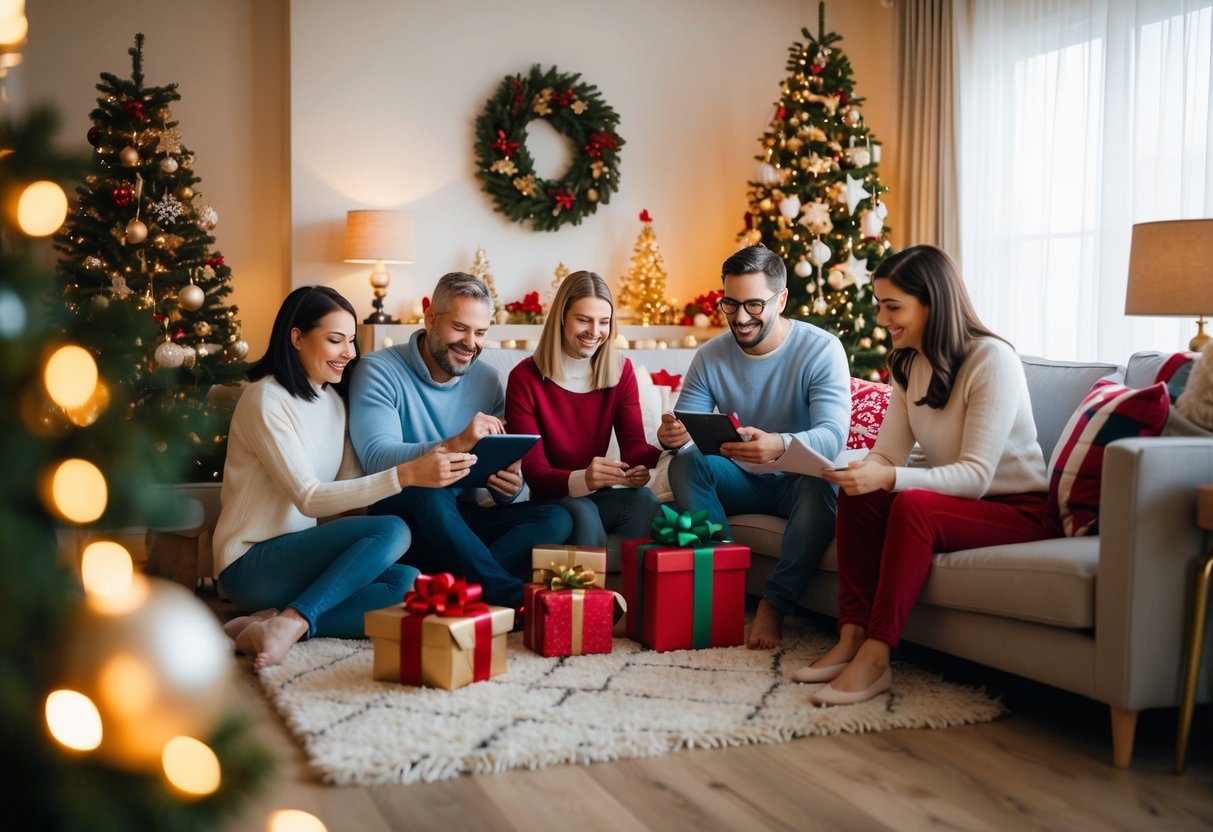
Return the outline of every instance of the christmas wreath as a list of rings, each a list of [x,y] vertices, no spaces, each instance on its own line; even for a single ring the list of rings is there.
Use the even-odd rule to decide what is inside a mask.
[[[579,82],[580,75],[560,73],[553,67],[544,72],[537,64],[525,75],[506,76],[476,122],[477,175],[499,211],[515,222],[530,222],[536,231],[553,231],[568,223],[577,225],[618,189],[619,151],[625,141],[617,134],[618,115],[601,97],[596,87]],[[525,145],[527,123],[541,117],[573,144],[574,158],[568,170],[559,179],[549,180],[535,176],[533,160]]]

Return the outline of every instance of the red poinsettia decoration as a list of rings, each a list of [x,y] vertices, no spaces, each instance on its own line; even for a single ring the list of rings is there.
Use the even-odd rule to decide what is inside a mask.
[[[725,320],[717,304],[723,296],[723,289],[718,289],[695,297],[692,301],[685,305],[679,324],[685,326],[693,326],[695,315],[702,314],[708,317],[710,326],[725,326]]]
[[[497,138],[491,145],[492,148],[502,153],[503,157],[510,158],[518,149],[520,143],[509,140],[504,130],[497,130]]]
[[[527,293],[521,301],[514,301],[506,304],[505,309],[508,314],[507,322],[513,324],[533,324],[542,322],[543,313],[544,309],[539,297],[538,291]]]

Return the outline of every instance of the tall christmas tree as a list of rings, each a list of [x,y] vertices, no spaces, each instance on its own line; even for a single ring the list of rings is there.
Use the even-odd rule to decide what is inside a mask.
[[[805,41],[790,46],[787,73],[774,114],[762,137],[762,147],[755,179],[749,183],[745,229],[738,237],[743,244],[763,243],[785,259],[789,274],[788,314],[811,322],[837,334],[847,350],[853,376],[879,378],[884,368],[887,334],[876,325],[870,274],[890,250],[884,219],[888,212],[880,196],[889,189],[881,184],[878,171],[880,145],[865,124],[861,107],[865,99],[855,96],[852,68],[846,55],[837,46],[841,36],[825,32],[824,3],[820,3],[818,36],[802,28]]]
[[[103,72],[88,138],[94,150],[91,168],[77,192],[77,206],[55,244],[62,255],[59,268],[71,335],[115,367],[114,381],[128,390],[132,418],[139,421],[150,408],[172,414],[173,427],[159,438],[158,448],[188,446],[195,461],[190,479],[219,479],[225,449],[221,419],[207,400],[211,385],[233,383],[246,377],[247,344],[241,337],[236,307],[225,304],[232,274],[221,253],[210,251],[218,216],[196,189],[193,157],[168,106],[180,98],[175,85],[149,86],[143,82],[143,34],[135,36],[130,80]],[[124,341],[111,337],[114,332],[131,333]]]
[[[149,488],[155,467],[181,470],[183,447],[156,453],[148,424],[127,419],[130,387],[109,373],[126,369],[63,331],[67,309],[54,301],[46,238],[62,225],[69,203],[59,183],[78,177],[83,166],[54,152],[55,116],[45,109],[18,120],[0,112],[0,204],[17,206],[16,212],[0,211],[0,380],[9,394],[0,403],[0,456],[6,464],[0,483],[0,647],[0,747],[13,763],[0,784],[6,826],[15,829],[112,831],[139,829],[201,830],[215,826],[264,784],[271,760],[252,739],[247,724],[223,715],[231,665],[230,650],[211,612],[183,587],[133,574],[132,558],[109,531],[175,520],[161,490]],[[133,317],[107,319],[111,338],[135,341],[141,331]]]
[[[620,309],[628,310],[635,321],[644,325],[661,323],[665,321],[670,311],[666,293],[666,281],[667,275],[659,245],[652,227],[652,219],[648,211],[644,210],[638,215],[643,227],[634,245],[630,269],[620,280],[620,289],[617,303]]]

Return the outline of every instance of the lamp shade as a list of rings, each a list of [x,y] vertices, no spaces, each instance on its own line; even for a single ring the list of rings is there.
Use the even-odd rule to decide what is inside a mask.
[[[343,250],[343,261],[350,263],[412,263],[412,215],[406,212],[383,210],[354,210],[348,211]]]
[[[1131,315],[1170,315],[1203,316],[1213,314],[1213,218],[1142,223],[1133,226],[1125,308],[1125,313]]]

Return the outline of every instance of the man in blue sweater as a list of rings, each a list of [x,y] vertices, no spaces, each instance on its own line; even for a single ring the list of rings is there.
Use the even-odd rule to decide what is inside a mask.
[[[679,411],[734,413],[743,425],[738,430],[744,441],[721,444],[721,456],[701,454],[695,446],[678,451],[670,463],[669,480],[676,504],[684,510],[707,510],[710,519],[727,527],[727,514],[755,513],[776,515],[788,519],[778,563],[767,584],[746,641],[749,648],[774,648],[780,644],[783,616],[793,610],[835,533],[836,488],[817,477],[786,473],[753,474],[735,463],[766,463],[780,458],[794,436],[827,458],[834,459],[845,445],[850,420],[849,364],[839,338],[817,327],[781,316],[787,300],[786,267],[780,256],[757,244],[737,251],[722,266],[723,296],[719,303],[734,337],[716,337],[700,348],[688,369],[678,401]],[[670,413],[665,413],[657,437],[665,448],[681,448],[691,440],[684,426]]]
[[[365,471],[370,474],[428,454],[441,466],[445,452],[469,452],[483,435],[506,433],[501,419],[505,398],[501,378],[493,368],[477,363],[490,322],[491,298],[484,282],[468,274],[455,272],[440,278],[424,316],[425,328],[415,333],[406,344],[380,349],[360,359],[351,383],[349,427],[352,444]],[[368,513],[401,516],[411,528],[414,544],[404,561],[426,572],[449,571],[481,584],[486,602],[516,607],[522,603],[522,579],[529,575],[533,545],[563,543],[572,531],[572,520],[564,509],[554,505],[512,504],[523,488],[519,461],[489,477],[487,489],[410,487],[371,506]]]

